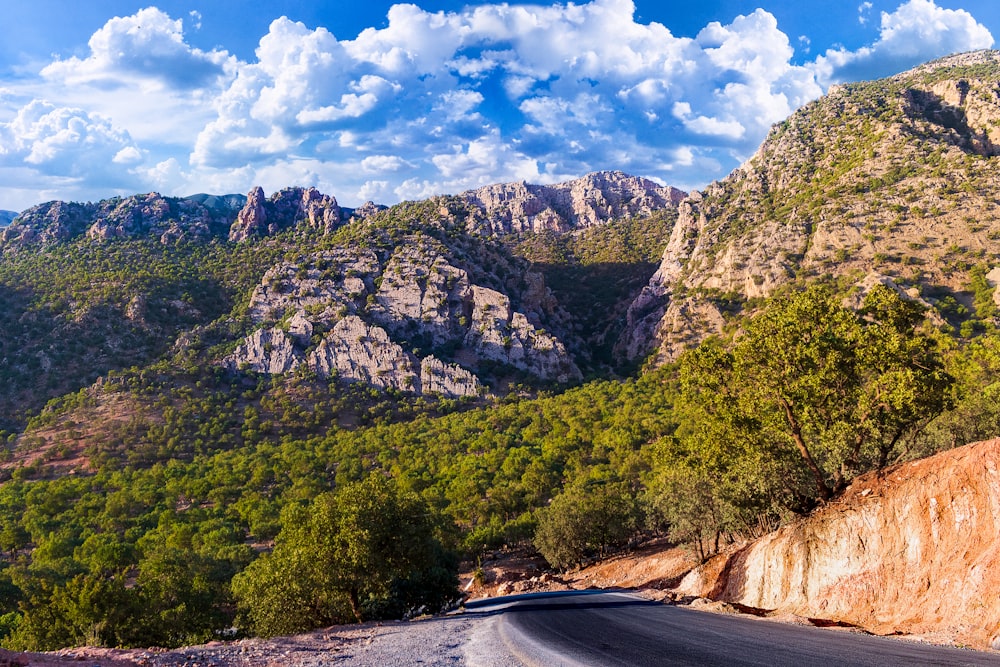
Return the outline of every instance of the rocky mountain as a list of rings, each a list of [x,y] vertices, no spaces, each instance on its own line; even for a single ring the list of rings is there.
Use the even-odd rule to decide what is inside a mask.
[[[0,210],[0,227],[8,226],[18,215],[18,213],[14,211]]]
[[[994,585],[1000,575],[1000,555],[996,539],[999,529],[996,509],[1000,503],[1000,439],[962,447],[859,478],[839,500],[808,518],[785,526],[737,550],[718,557],[687,575],[678,588],[681,592],[784,614],[849,623],[879,634],[901,633],[933,636],[980,649],[1000,648],[1000,606]]]
[[[540,301],[522,303],[528,314],[514,310],[508,295],[472,282],[468,272],[452,263],[447,249],[424,236],[409,239],[383,258],[363,247],[349,247],[313,254],[297,262],[281,263],[270,270],[254,291],[249,306],[249,318],[259,326],[222,363],[231,370],[249,370],[273,375],[307,368],[317,375],[417,393],[433,393],[449,396],[476,396],[486,391],[481,381],[469,368],[482,372],[484,362],[520,371],[542,381],[566,383],[582,376],[561,341],[541,328],[541,313],[547,305]]]
[[[949,57],[884,80],[839,86],[774,127],[756,154],[727,178],[693,194],[680,205],[679,217],[656,274],[629,309],[628,324],[615,349],[625,358],[639,358],[653,351],[655,360],[666,361],[710,333],[719,332],[728,318],[754,299],[767,296],[796,281],[823,279],[850,285],[872,273],[935,305],[954,325],[956,311],[973,309],[972,270],[989,273],[1000,257],[1000,177],[997,168],[1000,151],[1000,52],[985,51]]]
[[[165,197],[155,193],[125,197],[118,197],[94,203],[71,203],[55,201],[37,205],[21,213],[0,235],[0,246],[5,249],[67,242],[83,236],[100,239],[157,238],[164,243],[180,240],[202,239],[206,240],[218,236],[226,230],[242,204],[242,197],[238,195],[217,196],[201,195],[187,198]]]
[[[236,242],[252,237],[269,236],[304,222],[312,228],[328,233],[337,228],[343,221],[343,213],[334,197],[322,194],[314,188],[286,188],[272,194],[270,198],[265,199],[263,189],[257,186],[249,193],[244,207],[239,212],[229,231],[229,240]]]
[[[533,185],[522,182],[491,185],[462,193],[459,197],[474,205],[480,213],[470,221],[470,231],[498,235],[528,232],[564,232],[600,225],[614,219],[647,216],[656,211],[675,207],[685,196],[684,192],[668,186],[661,186],[647,179],[631,176],[618,171],[606,171],[589,174],[581,178],[554,185]]]

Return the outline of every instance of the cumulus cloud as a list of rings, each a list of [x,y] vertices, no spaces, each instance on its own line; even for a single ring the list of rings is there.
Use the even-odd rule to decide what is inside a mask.
[[[89,39],[90,55],[84,58],[72,57],[66,60],[57,60],[42,70],[42,76],[72,84],[99,82],[110,87],[117,87],[136,80],[156,81],[173,88],[187,89],[204,87],[225,74],[226,67],[236,62],[224,51],[205,52],[187,45],[183,38],[182,20],[174,20],[157,8],[149,7],[127,17],[116,17],[110,20]],[[194,21],[199,21],[201,17],[193,13]]]
[[[360,173],[373,175],[382,155],[396,156],[404,162],[385,162],[385,173],[413,172],[396,189],[404,197],[469,183],[470,187],[509,176],[543,179],[602,168],[634,170],[669,167],[671,151],[679,142],[709,138],[727,150],[749,155],[770,125],[822,92],[810,69],[790,64],[794,51],[772,15],[760,9],[729,24],[712,23],[695,39],[676,37],[661,23],[637,23],[632,0],[594,0],[588,3],[545,6],[495,4],[472,6],[458,12],[427,12],[414,5],[396,5],[389,11],[387,27],[366,29],[353,40],[338,40],[330,32],[281,18],[273,22],[256,52],[257,62],[241,64],[230,86],[215,102],[216,117],[201,131],[191,156],[192,164],[208,168],[282,160],[290,152],[328,162],[362,160]],[[652,150],[668,158],[646,159]],[[701,173],[690,180],[709,180]]]
[[[952,10],[938,7],[933,0],[908,0],[891,13],[881,12],[880,38],[873,44],[851,52],[843,48],[832,49],[816,59],[815,67],[819,80],[826,85],[842,81],[877,78],[899,72],[931,59],[957,52],[989,48],[995,43],[990,31],[965,10]]]
[[[22,108],[10,122],[0,124],[0,162],[8,166],[27,165],[43,174],[60,176],[89,177],[106,171],[108,163],[127,161],[132,164],[142,159],[141,154],[127,133],[113,126],[107,119],[93,116],[81,109],[60,107],[41,101],[35,101]]]
[[[273,20],[247,63],[222,50],[202,51],[185,41],[184,23],[153,7],[110,20],[89,40],[89,53],[48,64],[32,87],[0,92],[0,166],[41,177],[86,179],[93,168],[94,182],[131,183],[170,193],[245,191],[257,183],[270,190],[293,184],[320,186],[352,206],[369,199],[384,202],[456,191],[502,180],[556,181],[598,169],[622,169],[685,188],[699,187],[724,175],[755,150],[771,125],[821,94],[829,82],[886,75],[947,52],[990,46],[993,37],[965,11],[940,9],[932,0],[907,0],[891,13],[883,13],[877,41],[855,51],[832,48],[812,62],[800,64],[811,43],[805,34],[792,42],[765,9],[707,25],[692,38],[675,36],[665,24],[639,22],[633,0],[594,0],[546,5],[479,4],[457,11],[425,11],[415,4],[393,5],[382,28],[367,28],[354,39],[339,39],[325,27],[310,27],[282,16]],[[202,17],[194,11],[184,18],[190,29],[201,30]],[[872,7],[860,3],[858,20],[866,18]]]

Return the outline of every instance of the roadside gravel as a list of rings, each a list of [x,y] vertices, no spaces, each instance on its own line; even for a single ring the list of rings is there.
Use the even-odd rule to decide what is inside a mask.
[[[88,667],[378,667],[397,665],[427,665],[485,667],[513,667],[524,664],[509,652],[499,632],[500,616],[486,611],[459,613],[446,616],[405,621],[333,627],[295,636],[220,642],[171,650],[122,650],[81,648],[43,654],[0,654],[0,667],[59,667],[70,664]]]

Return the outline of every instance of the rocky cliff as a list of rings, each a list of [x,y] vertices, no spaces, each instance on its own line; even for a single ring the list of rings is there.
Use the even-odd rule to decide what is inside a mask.
[[[1000,53],[990,51],[949,57],[885,80],[840,86],[775,127],[757,153],[734,173],[684,201],[658,271],[630,309],[627,328],[616,349],[620,355],[637,359],[652,351],[658,361],[667,361],[706,335],[720,330],[728,314],[739,311],[748,300],[767,296],[788,283],[824,277],[849,281],[876,271],[934,304],[949,297],[970,307],[970,268],[985,264],[990,269],[1000,256],[1000,177],[996,163],[1000,136]]]
[[[499,235],[513,233],[550,231],[563,232],[599,225],[611,220],[636,216],[647,216],[656,211],[675,206],[684,198],[685,193],[669,186],[661,186],[652,181],[615,171],[591,173],[579,179],[549,186],[528,184],[523,182],[491,185],[458,195],[479,209],[479,214],[469,222],[470,231]]]
[[[480,376],[498,377],[504,367],[542,381],[567,382],[580,379],[581,374],[559,339],[542,329],[537,312],[526,314],[513,309],[510,296],[472,282],[468,270],[455,265],[447,250],[426,236],[412,237],[382,257],[370,249],[347,246],[272,267],[252,295],[247,315],[260,326],[223,361],[230,370],[247,370],[278,375],[304,367],[321,376],[364,382],[377,387],[450,396],[473,396],[485,392]],[[523,303],[532,303],[530,288]],[[544,286],[535,285],[534,291],[544,291]]]
[[[808,518],[786,526],[728,555],[720,556],[688,574],[679,586],[681,592],[778,612],[849,623],[879,634],[925,634],[978,648],[1000,648],[1000,597],[996,596],[1000,570],[1000,451],[1000,439],[965,446],[859,478],[843,495]]]
[[[314,188],[290,187],[273,193],[270,198],[265,198],[263,189],[257,185],[248,195],[245,206],[240,210],[229,232],[229,240],[237,242],[253,237],[270,236],[305,222],[309,227],[328,233],[340,226],[344,220],[343,213],[334,197],[322,194]]]
[[[221,235],[228,228],[243,202],[243,198],[237,194],[220,197],[199,195],[189,198],[164,197],[155,192],[147,194],[113,198],[94,203],[71,203],[55,201],[37,205],[23,212],[0,233],[0,246],[7,248],[51,244],[70,241],[83,236],[102,239],[118,239],[148,237],[158,238],[162,242],[199,239],[205,240]]]

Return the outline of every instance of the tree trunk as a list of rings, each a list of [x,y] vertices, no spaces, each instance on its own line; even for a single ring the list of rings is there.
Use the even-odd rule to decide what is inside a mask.
[[[831,489],[826,483],[822,472],[811,455],[801,433],[801,429],[788,401],[783,397],[780,398],[781,402],[785,410],[787,420],[791,429],[794,441],[800,453],[813,475],[820,498],[825,501],[830,499],[833,495]]]
[[[359,600],[359,591],[355,588],[351,588],[349,591],[349,599],[351,608],[357,622],[362,623],[362,618]]]

